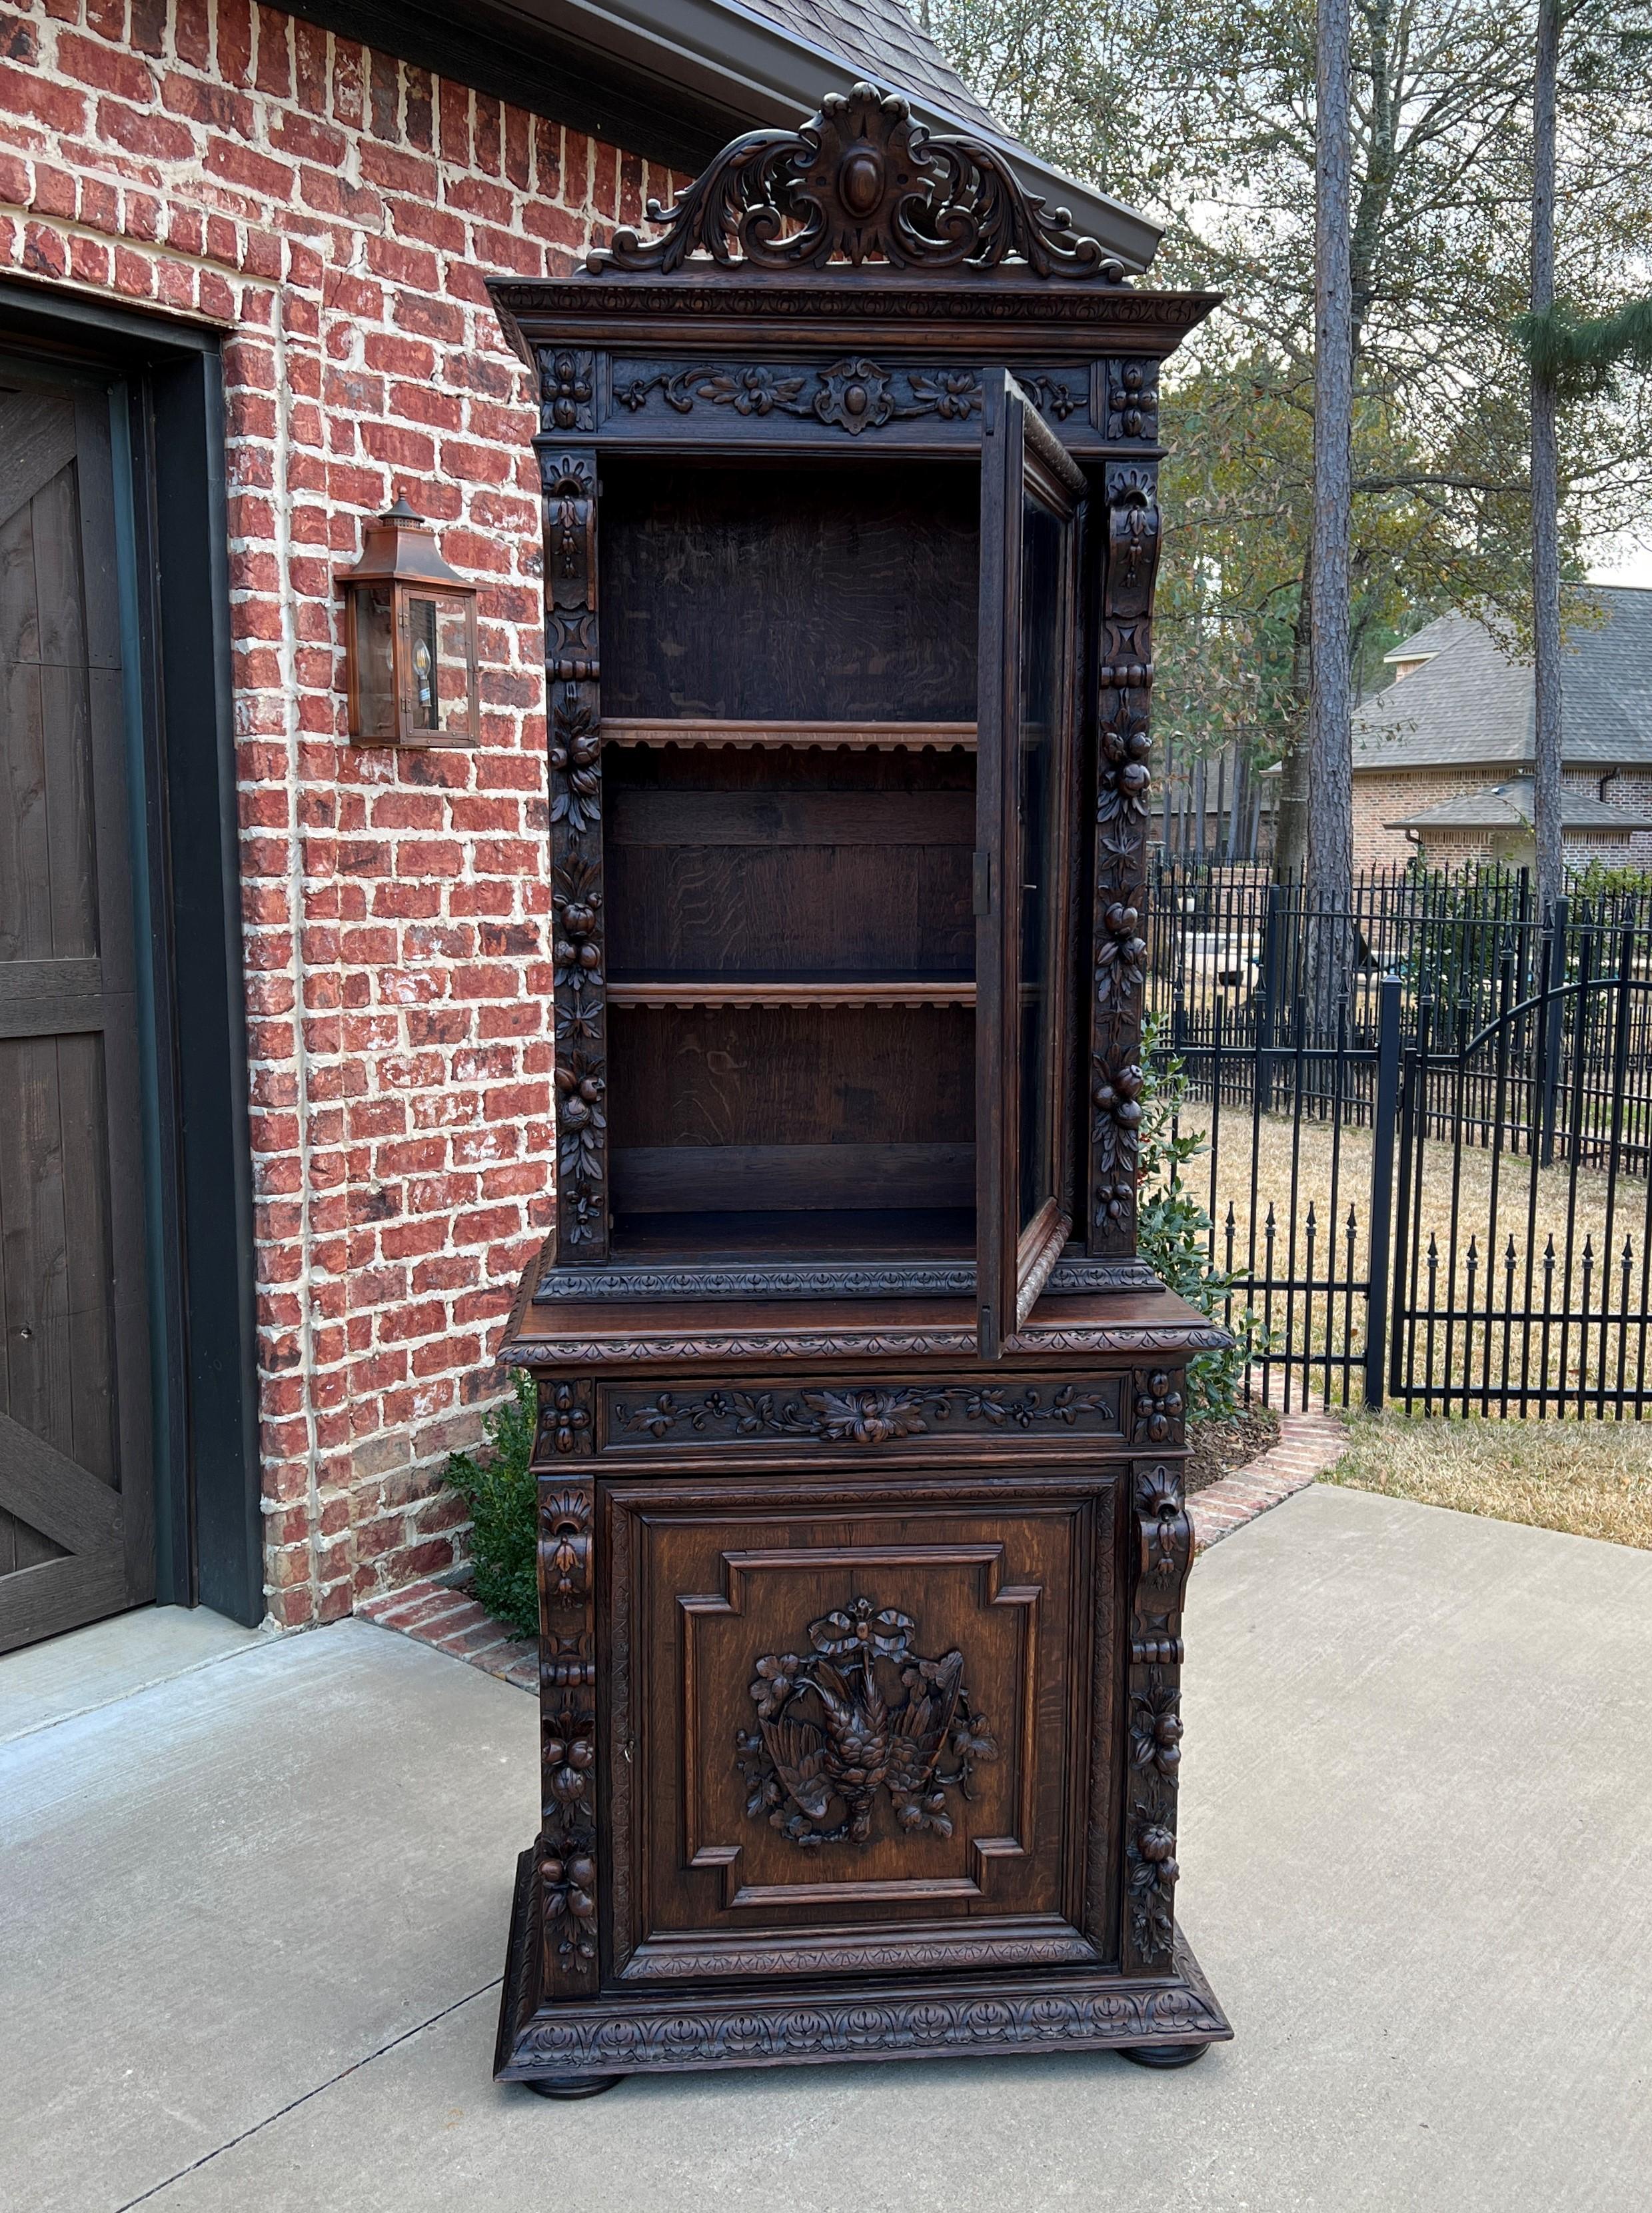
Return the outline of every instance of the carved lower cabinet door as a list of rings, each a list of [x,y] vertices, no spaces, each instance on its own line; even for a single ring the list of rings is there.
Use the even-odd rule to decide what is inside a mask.
[[[619,1984],[1100,1962],[1117,1954],[1105,1906],[1115,1787],[1114,1529],[1123,1509],[1122,1472],[1042,1473],[978,1491],[966,1479],[607,1483],[600,1486],[607,1594],[608,1956]]]

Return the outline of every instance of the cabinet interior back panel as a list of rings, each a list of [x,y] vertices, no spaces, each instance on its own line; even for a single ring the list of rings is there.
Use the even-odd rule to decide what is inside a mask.
[[[613,975],[651,977],[806,973],[969,978],[975,949],[971,878],[975,836],[974,761],[967,753],[864,754],[785,749],[753,753],[670,748],[606,755],[604,827],[608,957]]]
[[[877,465],[841,460],[832,465],[733,470],[724,466],[608,463],[604,471],[600,536],[603,713],[614,717],[691,716],[731,720],[971,721],[975,717],[978,482],[975,470],[954,464]]]
[[[974,1134],[973,1015],[966,1009],[619,1009],[611,1016],[609,1116],[615,1146],[971,1143]]]

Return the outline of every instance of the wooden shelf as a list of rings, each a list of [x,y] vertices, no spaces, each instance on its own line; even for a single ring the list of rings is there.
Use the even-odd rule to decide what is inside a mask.
[[[972,1007],[977,998],[974,980],[814,978],[745,980],[738,978],[622,980],[610,977],[607,998],[611,1008],[815,1008],[821,1007],[908,1009],[943,1006]]]
[[[783,747],[873,750],[916,749],[973,750],[978,740],[975,722],[851,722],[717,720],[692,718],[656,720],[605,717],[600,726],[604,744],[641,747]]]

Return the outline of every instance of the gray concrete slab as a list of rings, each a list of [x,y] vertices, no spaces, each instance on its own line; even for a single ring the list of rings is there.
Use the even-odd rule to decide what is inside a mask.
[[[174,1973],[166,2029],[123,1997],[106,2073],[51,2116],[64,2142],[14,2167],[21,2206],[118,2207],[122,2179],[191,2146],[149,2202],[167,2213],[349,2213],[570,2203],[587,2213],[740,2213],[1154,2208],[1155,2213],[1344,2213],[1344,2209],[1497,2209],[1499,2213],[1643,2213],[1652,2162],[1652,1556],[1322,1487],[1289,1502],[1200,1561],[1191,1593],[1184,1849],[1187,1928],[1238,2035],[1186,2074],[1152,2076],[1107,2055],[814,2070],[632,2082],[596,2100],[560,2106],[488,2082],[508,1863],[532,1821],[532,1704],[520,1694],[372,1630],[293,1640],[308,1749],[262,1693],[244,1711],[277,1730],[287,1788],[271,1801],[283,1899],[313,1878],[314,1938],[300,1960],[265,1949],[234,1988]],[[203,1802],[174,1726],[159,1739],[173,1781],[123,1786],[152,1823],[131,1855],[140,1874],[166,1836],[186,1862],[143,1913],[150,1940],[205,1916],[219,1962],[236,1956],[215,1930],[240,1877],[223,1851],[190,1859],[188,1809]],[[100,1956],[106,1990],[129,1979],[119,1885],[105,1875],[94,1898],[37,1877],[43,1959]],[[404,1797],[417,1878],[399,1893],[377,1879],[387,1827]],[[164,1702],[269,1665],[259,1655],[155,1694]],[[30,2037],[0,2021],[0,2082],[13,2073]],[[418,1680],[387,1673],[366,1638],[425,1664]],[[483,1702],[445,1688],[468,1677]]]
[[[63,1721],[256,1644],[264,1635],[205,1609],[150,1605],[0,1656],[0,1744]]]
[[[254,1649],[12,1743],[0,1759],[0,2204],[20,2213],[85,2213],[124,2205],[498,1975],[513,1861],[533,1821],[534,1709],[530,1698],[471,1668],[361,1622],[256,1645]]]

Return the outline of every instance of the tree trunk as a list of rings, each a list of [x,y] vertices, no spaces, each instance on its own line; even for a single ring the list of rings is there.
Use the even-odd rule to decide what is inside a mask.
[[[1314,504],[1310,588],[1311,669],[1308,736],[1308,887],[1310,908],[1326,918],[1314,930],[1308,948],[1315,1024],[1332,1025],[1347,990],[1351,958],[1352,856],[1351,688],[1350,622],[1352,401],[1350,0],[1318,0]]]
[[[1313,552],[1311,540],[1306,552],[1292,643],[1291,696],[1297,717],[1280,762],[1279,787],[1274,812],[1271,880],[1280,886],[1295,881],[1305,874],[1307,862],[1308,765],[1307,745],[1307,705],[1310,686],[1310,602],[1312,588]]]
[[[1551,380],[1534,363],[1531,377],[1531,478],[1534,666],[1534,812],[1539,913],[1546,917],[1564,892],[1564,848],[1561,822],[1562,697],[1558,517],[1559,488],[1556,393]],[[1561,23],[1559,0],[1539,0],[1533,102],[1533,162],[1531,218],[1531,306],[1533,314],[1547,314],[1554,307],[1556,153],[1558,63]]]

